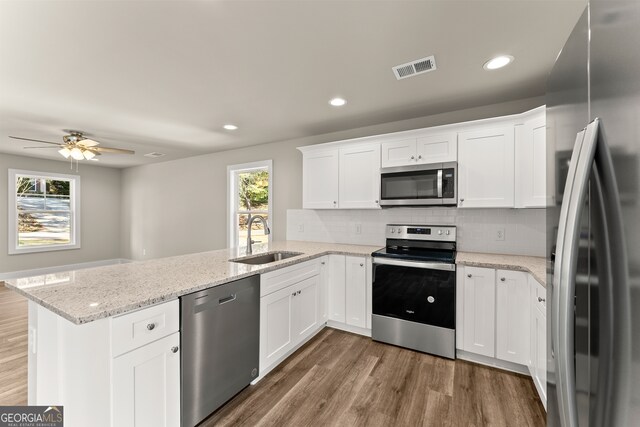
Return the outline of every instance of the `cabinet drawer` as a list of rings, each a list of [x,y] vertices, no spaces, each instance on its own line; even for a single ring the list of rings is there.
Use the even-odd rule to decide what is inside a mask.
[[[320,259],[316,259],[301,263],[288,267],[269,272],[261,275],[260,278],[260,296],[262,297],[289,286],[319,274],[320,270]]]
[[[169,302],[143,309],[135,312],[112,318],[111,325],[112,357],[114,357],[176,332],[179,331],[179,300],[175,300]]]

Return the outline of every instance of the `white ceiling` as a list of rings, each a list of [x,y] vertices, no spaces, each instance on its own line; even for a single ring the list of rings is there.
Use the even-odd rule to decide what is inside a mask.
[[[104,145],[136,150],[135,156],[102,155],[100,165],[124,167],[365,126],[544,94],[545,77],[586,4],[586,0],[422,1],[49,1],[0,1],[0,152],[62,159],[54,150],[25,150],[21,147],[39,145],[12,141],[7,134],[59,142],[65,128],[87,131]],[[397,82],[390,67],[434,54],[438,70]],[[501,70],[488,72],[481,67],[487,59],[502,52],[515,56],[515,63]],[[330,107],[327,101],[338,94],[349,100],[345,107]],[[156,150],[168,154],[157,160],[142,155]],[[234,123],[240,128],[232,132],[221,129],[224,123]]]

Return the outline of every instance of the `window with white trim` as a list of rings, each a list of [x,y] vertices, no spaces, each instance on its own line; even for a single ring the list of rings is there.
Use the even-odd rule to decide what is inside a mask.
[[[248,226],[249,222],[254,216],[259,215],[268,221],[269,229],[274,230],[271,223],[272,213],[272,160],[228,166],[229,193],[228,202],[228,247],[238,247],[245,251],[247,244]],[[271,234],[266,235],[262,222],[254,220],[251,230],[251,238],[256,243],[266,243],[271,241]]]
[[[80,248],[80,176],[9,169],[8,190],[9,223],[8,236],[8,254],[15,254]]]

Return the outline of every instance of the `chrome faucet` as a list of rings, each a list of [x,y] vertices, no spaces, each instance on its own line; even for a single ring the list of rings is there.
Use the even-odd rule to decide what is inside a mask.
[[[263,223],[265,235],[270,235],[270,229],[267,220],[263,217],[259,215],[254,215],[256,216],[252,216],[248,223],[247,246],[247,255],[252,255],[252,244],[256,242],[251,239],[251,233],[252,225],[255,220],[258,220]]]

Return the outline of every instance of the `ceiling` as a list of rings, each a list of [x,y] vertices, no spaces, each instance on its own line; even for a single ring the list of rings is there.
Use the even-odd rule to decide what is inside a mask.
[[[8,139],[8,134],[60,142],[65,129],[83,130],[106,146],[136,150],[136,155],[102,155],[99,165],[125,167],[277,141],[344,130],[544,94],[545,79],[557,55],[586,4],[586,0],[424,1],[84,1],[0,1],[0,152],[62,159],[55,149],[26,150],[21,147],[38,145]],[[437,71],[398,81],[390,67],[435,54]],[[515,61],[504,69],[488,72],[481,65],[495,54],[513,54]],[[347,98],[347,105],[337,108],[327,103],[334,95]],[[167,154],[155,160],[142,155],[154,151]],[[228,122],[240,127],[230,132],[221,127]]]

